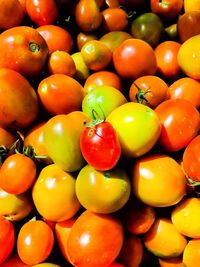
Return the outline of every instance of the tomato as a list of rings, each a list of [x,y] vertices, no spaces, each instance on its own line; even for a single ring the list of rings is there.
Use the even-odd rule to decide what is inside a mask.
[[[184,99],[189,101],[197,108],[199,108],[200,106],[200,82],[196,80],[189,77],[183,77],[179,79],[178,79],[171,84],[170,84],[168,92],[168,95],[169,99]]]
[[[63,74],[67,75],[71,77],[74,77],[76,73],[76,66],[74,61],[71,55],[68,53],[64,51],[57,50],[57,51],[52,52],[50,55],[47,63],[48,67],[48,72],[51,74]]]
[[[61,266],[56,264],[47,262],[45,262],[31,266],[34,267],[61,267]]]
[[[81,110],[81,106],[83,98],[83,88],[81,84],[73,78],[67,75],[63,74],[53,74],[41,80],[38,86],[37,91],[41,105],[48,113],[53,115],[62,114],[67,114],[73,111]]]
[[[19,194],[23,193],[29,189],[33,184],[36,178],[37,170],[37,168],[35,162],[29,157],[23,154],[17,153],[18,154],[13,154],[7,157],[5,161],[3,163],[0,169],[0,187],[7,192],[13,194]]]
[[[34,23],[38,26],[50,24],[54,23],[58,16],[58,11],[56,3],[54,0],[48,0],[48,2],[40,0],[26,0],[26,10],[28,15]]]
[[[132,175],[132,189],[135,196],[141,201],[148,205],[155,207],[167,207],[175,204],[179,202],[183,197],[186,193],[186,181],[184,173],[181,167],[172,157],[162,154],[150,155],[145,155],[141,158],[137,159],[132,165],[131,169]]]
[[[9,221],[2,216],[0,216],[0,248],[1,246],[0,255],[0,264],[4,262],[9,256],[13,250],[14,248],[15,238],[15,234],[14,225]]]
[[[153,47],[155,47],[160,41],[164,32],[164,25],[160,17],[154,13],[150,12],[147,12],[140,15],[132,21],[131,26],[131,33],[134,38],[136,38],[141,39],[145,41]]]
[[[178,65],[177,55],[181,46],[182,45],[178,42],[169,40],[170,41],[164,41],[158,44],[155,48],[155,53],[157,61],[157,73],[164,78],[165,78],[172,80],[176,80],[179,75],[181,71],[179,64]]]
[[[20,26],[16,27],[13,27],[5,31],[0,34],[0,43],[2,54],[0,58],[0,67],[6,67],[14,70],[26,76],[30,77],[34,76],[39,75],[44,68],[48,55],[48,48],[46,43],[44,39],[37,30],[31,27],[27,26]]]
[[[30,214],[33,209],[33,205],[32,200],[29,193],[27,192],[23,193],[18,195],[12,194],[7,193],[7,192],[0,188],[0,216],[4,216],[6,218],[10,221],[19,221],[23,219]]]
[[[104,69],[110,65],[112,57],[112,53],[111,51],[105,44],[98,40],[91,40],[84,44],[80,51],[83,58],[83,59],[90,70],[97,71],[103,70]]]
[[[0,126],[4,128],[8,128],[16,130],[17,129],[21,129],[25,128],[29,126],[34,122],[37,117],[38,113],[38,99],[36,93],[31,85],[26,78],[19,73],[13,70],[6,68],[0,68],[0,97],[1,101],[0,110]]]
[[[196,35],[200,34],[200,30],[197,26],[200,22],[200,10],[197,10],[193,11],[189,11],[179,16],[177,23],[177,31],[179,39],[181,42],[182,43],[184,42],[191,37]]]
[[[184,0],[184,11],[186,12],[200,10],[200,2],[197,0],[193,0],[192,2],[189,0]]]
[[[82,168],[78,174],[76,181],[76,194],[78,199],[80,203],[84,208],[93,212],[106,214],[114,212],[118,210],[124,206],[127,202],[129,198],[131,190],[131,186],[129,178],[126,173],[122,168],[115,168],[109,171],[99,171],[95,169],[89,165],[87,165]]]
[[[152,107],[150,108],[155,108],[156,106],[162,102],[167,99],[168,93],[168,86],[166,82],[161,78],[157,76],[153,75],[146,75],[138,78],[131,84],[129,91],[129,97],[130,101],[142,103],[143,104]]]
[[[11,255],[10,254],[8,258],[7,256],[7,258],[1,265],[1,267],[8,267],[12,266],[19,267],[28,267],[31,265],[28,265],[22,262],[17,253],[15,252],[14,251]]]
[[[97,36],[93,34],[89,33],[87,33],[79,32],[77,35],[76,39],[78,48],[79,52],[80,51],[83,45],[87,42],[91,40],[97,40]]]
[[[91,32],[99,28],[102,22],[103,16],[97,3],[95,0],[90,0],[88,3],[88,0],[81,0],[76,4],[75,11],[75,19],[76,23],[81,31],[87,32]]]
[[[60,167],[55,164],[51,164],[43,168],[39,174],[37,179],[33,186],[32,192],[32,196],[34,204],[37,210],[46,220],[53,221],[57,222],[66,220],[74,216],[80,207],[80,203],[77,199],[75,192],[75,177],[70,173],[63,171]]]
[[[153,48],[146,42],[142,40],[134,38],[132,38],[124,41],[114,50],[113,55],[113,64],[116,71],[122,78],[131,79],[135,79],[143,75],[151,75],[155,74],[157,67],[156,57]]]
[[[13,27],[18,26],[22,23],[24,16],[24,11],[22,6],[19,2],[18,0],[13,0],[9,1],[5,0],[2,0],[0,3],[1,14],[0,15],[0,28],[1,30],[5,30]],[[13,12],[16,15],[14,16],[13,17]],[[8,18],[9,15],[9,20]]]
[[[196,137],[192,139],[190,143],[188,144],[183,153],[183,167],[187,177],[193,181],[200,181],[200,167],[199,169],[200,163],[199,149],[200,145],[200,135],[197,135]]]
[[[53,248],[54,241],[54,237],[52,229],[48,226],[48,224],[41,220],[31,220],[26,222],[21,226],[17,238],[17,252],[21,260],[25,263],[29,265],[32,265],[40,263],[47,259],[51,252]]]
[[[139,103],[130,102],[122,105],[113,110],[108,116],[106,120],[112,124],[117,133],[120,143],[122,150],[122,155],[129,158],[133,157],[137,157],[142,155],[146,153],[154,146],[158,139],[160,134],[161,128],[160,121],[155,111],[148,107],[144,105]]]
[[[90,267],[109,266],[117,257],[121,249],[124,237],[123,228],[121,222],[117,218],[110,214],[103,214],[93,213],[86,210],[79,216],[73,225],[69,234],[67,242],[67,249],[70,261],[72,265],[86,267]],[[109,233],[106,237],[106,239],[104,235]]]
[[[124,41],[132,38],[131,34],[125,31],[111,31],[107,33],[106,33],[102,36],[101,36],[99,40],[105,44],[112,52]]]
[[[200,59],[199,50],[200,45],[199,47],[200,34],[193,36],[186,40],[181,46],[178,52],[177,57],[178,63],[182,71],[185,75],[198,80],[199,78],[200,80],[200,70],[199,57]],[[190,64],[187,63],[190,62]]]
[[[46,24],[41,26],[36,29],[44,39],[46,42],[50,53],[51,53],[58,50],[64,51],[70,53],[73,47],[73,40],[71,34],[65,29],[60,26],[56,25],[46,25]],[[62,40],[62,42],[59,41]]]
[[[152,12],[158,15],[163,19],[166,20],[174,18],[178,16],[181,11],[182,10],[184,1],[182,0],[161,0],[163,1],[157,0],[151,0],[150,3],[150,5]]]
[[[97,113],[99,117],[107,117],[111,112],[113,110],[117,107],[127,102],[127,101],[124,95],[118,90],[110,86],[97,86],[93,85],[93,89],[89,92],[85,96],[82,102],[82,111],[86,114],[91,118],[93,118],[93,109]]]
[[[80,143],[79,139],[81,134],[84,129],[84,122],[88,121],[89,119],[87,115],[80,111],[75,111],[68,114],[62,114],[54,116],[48,120],[44,127],[44,142],[47,153],[52,160],[65,171],[73,172],[81,169],[85,162],[80,149]]]
[[[85,125],[86,126],[82,133],[80,137],[80,146],[82,154],[84,158],[87,162],[89,164],[96,169],[103,171],[111,169],[115,167],[121,155],[121,149],[117,134],[114,129],[112,125],[108,122],[102,121],[103,120],[98,121],[98,118],[94,118],[90,123]],[[104,155],[104,157],[101,156]]]
[[[178,151],[186,147],[189,143],[197,134],[199,130],[200,124],[200,119],[198,110],[188,101],[183,99],[170,99],[163,102],[156,107],[155,110],[160,120],[162,126],[161,129],[161,133],[158,141],[159,145],[167,151]]]
[[[12,132],[1,127],[0,128],[0,142],[1,146],[3,146],[7,148],[8,148],[17,140],[17,136]]]
[[[82,81],[86,80],[89,76],[90,75],[90,71],[84,60],[82,55],[80,51],[78,52],[76,52],[71,55],[73,60],[74,60],[76,68],[75,78],[78,80]]]

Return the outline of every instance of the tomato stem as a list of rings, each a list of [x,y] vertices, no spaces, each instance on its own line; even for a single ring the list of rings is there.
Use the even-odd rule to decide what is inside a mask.
[[[135,97],[137,101],[137,102],[141,104],[142,104],[145,100],[148,104],[149,102],[145,96],[146,94],[150,92],[150,88],[146,89],[148,90],[142,90],[135,82],[134,84],[138,91],[135,96]]]
[[[40,50],[40,46],[36,43],[34,42],[30,42],[29,44],[29,48],[31,52],[35,52],[34,53],[39,51]]]

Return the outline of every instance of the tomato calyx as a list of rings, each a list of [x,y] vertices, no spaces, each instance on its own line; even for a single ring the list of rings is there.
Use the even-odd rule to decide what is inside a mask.
[[[190,186],[200,186],[200,181],[196,180],[191,179],[193,178],[187,177],[187,181]]]
[[[158,5],[165,9],[167,9],[169,7],[170,3],[165,1],[161,1],[163,0],[159,1]]]
[[[16,149],[19,144],[20,144],[21,140],[20,138],[18,139],[12,144],[8,147],[6,147],[3,145],[0,146],[0,165],[2,165],[4,161],[11,151]]]
[[[33,42],[31,42],[30,41],[29,46],[30,51],[34,53],[39,52],[40,48],[40,47],[37,43]]]
[[[93,109],[91,111],[92,116],[92,120],[88,122],[85,121],[84,124],[85,127],[88,128],[93,128],[97,125],[105,121],[106,117],[105,119],[105,115],[103,111],[102,110],[103,118],[101,118],[97,112]]]
[[[135,96],[136,99],[138,103],[143,104],[144,101],[146,101],[146,103],[150,103],[149,102],[145,96],[146,94],[150,92],[150,88],[146,89],[148,90],[142,90],[135,82],[134,84],[136,87],[138,91]]]

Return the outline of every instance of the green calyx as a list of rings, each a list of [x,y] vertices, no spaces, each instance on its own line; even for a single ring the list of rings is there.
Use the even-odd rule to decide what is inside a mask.
[[[134,84],[136,87],[138,91],[135,96],[136,99],[138,103],[143,104],[144,100],[146,103],[150,103],[149,102],[145,96],[146,94],[150,92],[150,88],[146,90],[142,90],[135,82]]]

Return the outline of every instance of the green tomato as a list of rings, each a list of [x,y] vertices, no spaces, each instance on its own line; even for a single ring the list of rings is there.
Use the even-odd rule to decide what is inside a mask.
[[[139,103],[129,102],[124,104],[112,111],[109,115],[106,120],[111,123],[117,132],[122,150],[122,155],[126,157],[134,157],[132,158],[138,157],[148,152],[154,146],[158,139],[160,135],[161,129],[161,124],[158,116],[154,110],[149,107]]]
[[[44,144],[48,155],[52,160],[56,164],[61,167],[65,171],[72,172],[81,169],[85,162],[81,153],[79,142],[80,136],[85,127],[84,124],[85,121],[90,121],[86,114],[81,111],[75,111],[66,115],[62,114],[57,115],[49,119],[44,126]]]
[[[131,25],[131,32],[133,37],[136,38],[141,39],[145,41],[151,45],[153,47],[155,47],[159,43],[163,33],[164,33],[164,26],[162,21],[160,17],[154,13],[149,12],[141,15],[134,19]]]
[[[124,95],[120,91],[113,87],[104,85],[102,86],[94,85],[92,90],[88,92],[88,93],[84,98],[82,102],[82,109],[84,113],[88,115],[93,120],[94,110],[96,115],[101,118],[106,117],[110,114],[110,112],[119,106],[127,102],[127,100]]]
[[[77,177],[76,182],[75,188],[77,197],[81,205],[85,208],[93,212],[108,214],[116,211],[123,207],[127,202],[129,198],[131,192],[131,188],[130,181],[126,173],[123,169],[119,168],[115,168],[111,170],[107,171],[99,171],[95,170],[92,166],[86,164],[80,171]]]

